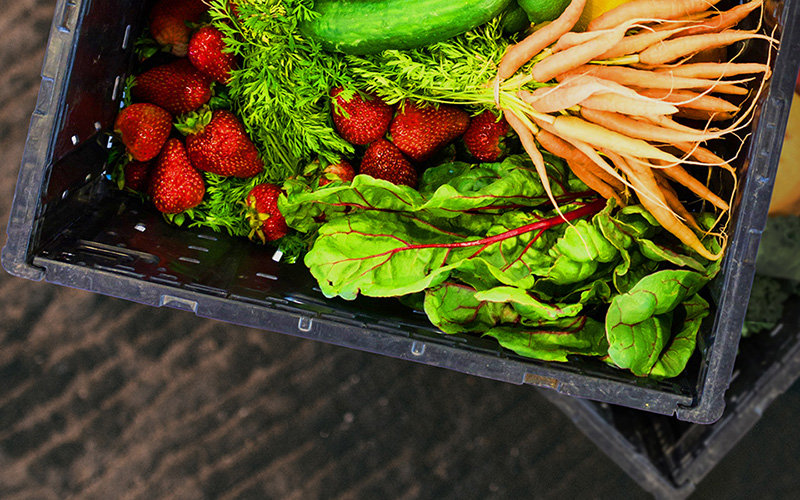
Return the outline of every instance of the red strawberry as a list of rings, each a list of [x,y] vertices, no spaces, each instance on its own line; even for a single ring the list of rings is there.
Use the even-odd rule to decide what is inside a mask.
[[[284,217],[278,209],[278,199],[282,192],[280,188],[274,184],[264,183],[254,187],[246,197],[245,201],[247,218],[251,228],[249,238],[255,241],[256,238],[262,242],[277,240],[285,236],[289,230]]]
[[[375,94],[371,93],[360,94],[354,91],[345,92],[343,88],[338,87],[331,90],[332,108],[332,115],[335,129],[344,140],[355,145],[366,145],[380,138],[386,133],[393,115],[394,109]]]
[[[205,193],[205,186],[201,174],[191,165],[184,146],[180,140],[171,137],[167,142],[157,160],[151,175],[149,186],[149,193],[157,209],[164,213],[170,214],[179,213],[196,206],[201,202]]]
[[[323,174],[319,180],[319,186],[321,187],[335,181],[349,182],[353,180],[355,176],[355,171],[352,165],[345,160],[340,160],[336,163],[330,164],[323,169]]]
[[[225,110],[217,110],[212,113],[206,112],[201,115],[195,130],[189,130],[186,140],[186,146],[189,158],[192,163],[197,169],[223,176],[231,176],[243,178],[251,177],[263,171],[264,165],[255,146],[248,137],[240,120],[232,112]]]
[[[400,150],[391,142],[384,139],[378,139],[369,146],[365,152],[360,167],[360,173],[371,176],[377,179],[382,179],[398,185],[403,185],[415,187],[417,183],[417,174],[412,164],[405,158]]]
[[[471,119],[470,124],[463,137],[464,144],[472,156],[481,161],[490,162],[498,160],[504,154],[504,145],[502,140],[510,132],[510,127],[507,121],[502,117],[498,118],[492,111],[486,110]]]
[[[231,72],[238,66],[236,56],[232,53],[223,51],[226,47],[224,40],[224,34],[218,29],[209,25],[201,28],[193,34],[189,43],[188,58],[196,68],[216,81],[226,85],[229,81]]]
[[[158,0],[152,8],[149,15],[149,28],[154,39],[162,46],[169,48],[171,53],[180,57],[186,56],[190,37],[191,29],[186,23],[197,23],[208,8],[202,0]]]
[[[116,119],[114,129],[119,134],[128,154],[135,160],[142,161],[149,161],[157,156],[168,137],[172,126],[172,117],[168,112],[156,105],[145,103],[139,103],[130,105],[121,110]]]
[[[152,103],[160,106],[174,116],[180,115],[197,109],[204,104],[208,102],[211,97],[211,80],[192,65],[188,59],[180,59],[173,62],[152,68],[136,77],[135,84],[132,88],[132,95],[137,100]]]
[[[469,115],[463,110],[457,107],[449,105],[441,105],[437,108],[430,106],[421,107],[414,102],[406,102],[403,108],[391,122],[389,132],[395,145],[405,154],[414,161],[423,162],[431,157],[449,143],[460,136],[467,130],[469,123]]]
[[[133,160],[125,165],[123,169],[124,175],[124,186],[135,191],[145,191],[149,181],[150,171],[152,167],[152,161],[144,162]]]

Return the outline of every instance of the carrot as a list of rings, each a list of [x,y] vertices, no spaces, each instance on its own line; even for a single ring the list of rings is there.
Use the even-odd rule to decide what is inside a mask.
[[[543,87],[530,92],[523,90],[518,92],[520,98],[531,105],[534,110],[543,113],[550,113],[564,110],[577,105],[582,101],[591,96],[598,93],[609,94],[616,94],[647,103],[652,102],[659,103],[659,101],[646,98],[629,88],[614,82],[589,76],[578,75],[565,80],[555,87]]]
[[[616,94],[610,93],[604,93],[600,94],[595,94],[585,99],[578,104],[583,107],[603,111],[615,112],[627,115],[670,115],[678,112],[678,108],[670,104],[657,101],[645,101]]]
[[[677,164],[681,161],[674,156],[651,145],[640,139],[632,138],[604,127],[586,121],[580,118],[572,116],[557,116],[552,124],[556,134],[564,138],[573,138],[596,147],[605,147],[617,153],[640,158],[657,159]]]
[[[724,211],[729,210],[729,205],[723,200],[709,189],[706,185],[702,183],[689,174],[684,168],[678,165],[661,168],[659,170],[664,175],[687,188],[700,198],[706,200],[716,207]]]
[[[639,62],[643,64],[652,65],[664,64],[708,49],[727,46],[740,41],[751,39],[764,39],[774,42],[774,38],[748,31],[729,30],[721,33],[712,33],[681,37],[652,46],[639,53]]]
[[[498,66],[498,78],[503,79],[508,78],[537,54],[573,28],[581,16],[586,0],[572,0],[571,2],[558,18],[549,24],[529,35],[525,39],[510,47],[503,56]]]
[[[656,18],[666,20],[676,19],[696,13],[705,11],[710,7],[716,4],[719,0],[635,0],[623,4],[605,13],[591,21],[587,27],[587,32],[615,27],[630,19],[643,18]]]
[[[704,63],[684,64],[675,66],[651,68],[656,72],[661,73],[668,73],[676,77],[711,79],[716,79],[733,76],[749,74],[765,73],[765,78],[769,78],[771,74],[771,70],[768,65],[756,63],[737,63],[727,62],[725,63]]]
[[[739,111],[739,107],[723,99],[686,90],[645,89],[638,91],[641,95],[655,99],[659,99],[683,108],[687,108],[717,112],[728,112],[735,113]]]
[[[533,66],[531,74],[536,81],[546,82],[565,72],[589,62],[593,60],[605,52],[609,46],[614,46],[622,40],[626,32],[637,20],[631,20],[612,29],[607,30],[600,36],[547,57]]]
[[[591,174],[597,177],[617,191],[622,191],[625,187],[623,182],[619,179],[611,175],[604,169],[596,169],[592,161],[588,156],[573,145],[544,128],[541,128],[535,137],[543,147],[553,154],[562,158],[568,161],[573,161],[582,164],[589,170]]]
[[[606,31],[597,31],[593,32],[567,32],[560,37],[552,48],[554,54],[596,38],[606,33]]]
[[[726,132],[705,133],[698,131],[691,133],[676,130],[645,123],[617,113],[603,111],[582,107],[581,116],[591,122],[629,137],[662,143],[683,142],[699,142],[718,138]]]
[[[688,36],[707,33],[717,33],[734,26],[744,19],[754,10],[763,4],[763,0],[752,0],[750,2],[736,6],[713,17],[699,24],[694,25],[681,34],[683,36]]]
[[[592,169],[593,174],[605,181],[609,185],[620,187],[619,190],[622,191],[626,185],[629,185],[626,180],[603,159],[593,147],[586,143],[577,139],[565,136],[558,136],[556,131],[552,125],[539,119],[534,118],[535,123],[543,130],[547,131],[563,140],[585,155],[591,162],[585,166]]]
[[[718,112],[688,108],[680,108],[676,116],[682,118],[698,121],[707,122],[714,122],[730,120],[734,118],[734,113],[728,112]]]
[[[670,117],[659,115],[644,115],[646,116],[634,117],[634,118],[658,125],[665,128],[685,132],[691,134],[697,134],[698,130],[676,122]],[[706,132],[712,131],[716,131],[719,129],[711,128],[706,130]]]
[[[619,66],[584,65],[567,72],[557,77],[561,81],[577,75],[585,75],[613,81],[624,86],[663,89],[711,89],[715,92],[738,95],[746,95],[748,91],[729,82],[721,83],[715,80],[678,77],[668,74]]]
[[[518,136],[524,149],[532,161],[542,182],[542,184],[548,197],[556,210],[562,216],[560,208],[552,192],[543,157],[536,145],[532,129],[521,120],[517,115],[510,111],[504,110],[504,116],[506,120]]]
[[[690,143],[681,143],[679,142],[671,144],[676,148],[699,161],[708,166],[719,166],[735,174],[735,169],[726,161],[711,151],[696,144]]]
[[[646,29],[634,35],[626,36],[622,40],[605,52],[596,58],[600,60],[614,58],[632,54],[638,53],[651,46],[664,40],[685,29],[682,27],[678,28],[658,31]],[[596,32],[587,32],[591,34]]]
[[[627,174],[637,191],[649,194],[639,197],[641,203],[663,228],[675,236],[683,243],[703,257],[709,260],[717,260],[722,256],[722,252],[715,254],[711,253],[702,243],[692,229],[682,222],[673,211],[664,207],[668,205],[651,169],[635,164],[630,162]]]
[[[544,129],[540,129],[536,135],[536,139],[543,148],[552,154],[565,160],[575,175],[590,188],[605,198],[614,198],[619,206],[626,206],[618,194],[625,187],[615,179],[613,180],[621,186],[618,188],[612,186],[595,174],[593,166],[589,158],[570,144]]]
[[[701,229],[693,216],[685,207],[681,202],[675,190],[664,177],[663,175],[660,175],[658,171],[653,171],[657,184],[661,191],[667,204],[672,211],[689,226],[694,229],[699,230]]]

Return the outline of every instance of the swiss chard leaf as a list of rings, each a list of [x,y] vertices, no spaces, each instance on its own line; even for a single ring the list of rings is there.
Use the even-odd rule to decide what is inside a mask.
[[[480,233],[481,224],[470,224],[471,218],[467,213],[458,219],[432,222],[409,214],[384,212],[379,218],[373,213],[359,213],[334,219],[320,228],[317,239],[304,260],[326,296],[340,296],[353,300],[359,293],[378,297],[402,295],[420,291],[443,282],[454,269],[463,273],[488,271],[501,283],[530,287],[533,283],[534,272],[549,270],[549,259],[542,262],[551,239],[560,235],[564,219],[557,215],[546,217],[533,213],[523,214],[515,212],[502,217],[485,235]],[[563,215],[568,218],[575,219],[593,214],[601,208],[602,201],[583,205]]]
[[[321,224],[336,217],[362,211],[415,213],[427,218],[459,218],[464,212],[498,214],[503,210],[535,207],[548,204],[549,200],[533,165],[518,156],[512,156],[500,163],[471,164],[456,162],[441,165],[425,170],[419,191],[364,175],[357,175],[350,184],[333,184],[314,190],[303,181],[288,181],[283,185],[287,195],[279,200],[279,208],[290,227],[303,232],[313,231]],[[563,202],[574,200],[576,195],[565,195],[565,187],[554,183],[553,192]],[[563,172],[552,164],[548,169],[563,176]]]
[[[674,336],[650,371],[648,376],[658,379],[675,377],[683,371],[696,346],[698,332],[703,320],[709,313],[709,303],[696,294],[681,304],[685,311],[685,316],[680,330]]]
[[[432,323],[446,333],[484,332],[500,323],[515,323],[520,316],[507,304],[482,300],[476,297],[476,290],[469,286],[453,282],[445,282],[440,285],[426,291],[424,305],[425,311]]]
[[[579,303],[575,304],[552,304],[543,301],[522,288],[506,286],[476,293],[475,298],[479,301],[483,302],[509,304],[519,316],[522,323],[528,325],[535,325],[545,321],[551,321],[567,317],[574,317],[581,313],[583,305]]]
[[[608,347],[602,323],[584,316],[559,320],[533,328],[527,328],[523,326],[504,326],[491,329],[485,335],[495,338],[503,347],[513,351],[519,355],[542,360],[566,362],[568,355],[602,356],[606,354]]]
[[[647,375],[658,360],[671,334],[673,310],[688,297],[694,295],[708,281],[704,275],[696,272],[684,270],[664,270],[645,276],[629,292],[615,296],[612,300],[606,315],[606,331],[610,347],[608,352],[613,362],[621,368],[628,368],[635,374],[641,376]]]

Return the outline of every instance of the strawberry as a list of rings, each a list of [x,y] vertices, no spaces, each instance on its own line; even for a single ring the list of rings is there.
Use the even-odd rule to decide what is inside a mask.
[[[162,46],[169,49],[171,53],[179,57],[186,56],[191,33],[191,29],[187,23],[197,23],[202,15],[207,11],[207,7],[202,0],[158,0],[152,8],[149,15],[149,27],[153,38]]]
[[[258,239],[263,243],[277,240],[287,235],[289,230],[284,217],[278,209],[278,199],[282,192],[278,186],[268,183],[263,183],[254,187],[245,198],[246,214],[251,230],[248,237],[254,241]]]
[[[202,200],[205,193],[205,186],[201,174],[194,168],[190,162],[183,144],[179,139],[171,138],[166,143],[157,159],[151,175],[149,186],[149,193],[157,209],[165,214],[173,214],[182,212],[198,205]]]
[[[457,107],[449,105],[441,105],[437,108],[430,106],[422,107],[414,102],[406,102],[403,108],[391,122],[389,132],[395,145],[408,157],[417,162],[423,162],[431,157],[449,143],[459,137],[467,130],[469,123],[469,115],[463,110]]]
[[[395,109],[386,103],[374,93],[362,93],[347,91],[340,87],[336,87],[330,91],[332,103],[332,116],[335,129],[340,136],[348,142],[355,145],[366,145],[382,137],[387,131]]]
[[[223,51],[226,47],[224,40],[224,35],[218,28],[208,25],[200,28],[192,35],[188,49],[188,58],[196,68],[217,82],[224,84],[229,83],[231,71],[238,67],[236,56],[232,53]]]
[[[370,144],[364,154],[360,167],[360,173],[391,182],[395,184],[415,187],[417,183],[417,174],[412,164],[405,158],[400,150],[390,141],[383,139],[379,139]]]
[[[189,159],[197,169],[223,176],[231,176],[243,178],[251,177],[263,171],[264,165],[255,146],[248,137],[243,125],[237,117],[229,111],[220,109],[213,112],[207,111],[201,114],[195,127],[186,129],[179,127],[181,131],[187,131],[186,146]]]
[[[174,116],[180,115],[197,109],[211,99],[211,80],[192,65],[188,59],[180,59],[173,62],[155,67],[137,76],[131,92],[135,100],[157,104]]]
[[[492,111],[486,110],[471,119],[470,124],[463,136],[463,140],[466,147],[470,154],[480,161],[489,162],[498,160],[505,153],[505,146],[503,142],[504,137],[509,133],[510,127],[507,121],[502,117],[498,118]]]
[[[128,154],[132,159],[145,162],[151,160],[157,156],[169,136],[172,125],[172,117],[168,112],[156,105],[145,103],[139,103],[130,105],[121,110],[116,119],[114,127],[115,132],[119,134]]]
[[[336,163],[330,164],[324,168],[322,175],[319,180],[319,186],[321,187],[335,181],[350,182],[355,178],[355,171],[352,165],[345,160],[341,159]]]
[[[132,160],[123,167],[124,177],[124,186],[132,190],[141,192],[145,190],[148,184],[153,161],[143,162]]]

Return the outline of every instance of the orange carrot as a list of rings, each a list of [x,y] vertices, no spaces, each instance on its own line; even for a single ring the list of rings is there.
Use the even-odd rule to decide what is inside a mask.
[[[750,2],[736,6],[713,17],[699,24],[693,25],[680,35],[687,36],[708,33],[717,33],[734,26],[744,19],[754,10],[763,4],[763,0],[752,0]]]
[[[665,128],[685,132],[691,134],[695,134],[699,132],[698,130],[676,122],[670,117],[659,115],[645,115],[647,116],[633,117],[641,120],[658,125]],[[713,132],[719,130],[710,128],[704,131]]]
[[[557,116],[552,124],[556,134],[564,138],[573,138],[596,147],[604,147],[619,154],[640,158],[657,159],[677,164],[681,161],[674,156],[640,139],[632,138],[604,127],[586,121],[580,118],[572,116]]]
[[[524,39],[508,49],[502,58],[498,66],[498,78],[503,79],[511,77],[521,67],[541,51],[573,28],[581,16],[586,0],[572,0],[571,2],[558,18],[549,24],[529,35]]]
[[[703,133],[699,131],[694,133],[689,133],[645,123],[617,113],[596,110],[584,107],[580,109],[582,117],[591,122],[629,137],[641,139],[648,141],[661,143],[684,142],[697,142],[718,138],[726,132]]]
[[[734,118],[734,113],[728,112],[718,112],[688,108],[679,108],[678,112],[675,116],[692,120],[704,122],[714,122],[730,120]]]
[[[533,132],[530,127],[523,122],[517,115],[510,111],[504,110],[504,116],[506,120],[518,136],[523,147],[526,152],[531,159],[541,180],[546,193],[551,202],[558,213],[563,216],[552,192],[543,157],[541,153],[538,149],[535,142]]]
[[[703,257],[710,260],[717,260],[722,256],[722,252],[715,254],[711,253],[702,243],[692,229],[682,222],[672,210],[666,208],[668,205],[651,169],[631,162],[627,173],[637,192],[646,194],[639,197],[641,203],[663,228],[675,236],[683,243]]]
[[[685,64],[674,66],[652,68],[653,71],[660,73],[668,73],[676,77],[696,78],[705,79],[716,79],[733,76],[749,74],[765,73],[765,78],[769,78],[771,74],[771,70],[768,65],[756,63],[738,63],[727,62],[723,63],[703,63]]]
[[[635,0],[620,5],[596,18],[589,23],[586,31],[593,31],[615,27],[630,19],[643,18],[654,18],[666,20],[678,19],[685,16],[704,11],[719,2],[719,0]]]
[[[552,48],[554,54],[596,38],[606,33],[606,31],[597,31],[593,32],[567,32],[560,37]]]
[[[727,46],[740,41],[751,39],[764,39],[772,41],[772,37],[748,31],[730,30],[720,33],[712,33],[681,37],[652,46],[639,53],[639,63],[653,65],[665,64],[708,49]]]
[[[718,208],[724,211],[729,210],[729,205],[723,200],[709,189],[706,185],[702,183],[689,174],[684,168],[679,165],[669,166],[659,169],[664,175],[687,188],[700,198],[709,202]]]
[[[605,31],[602,35],[554,54],[543,59],[533,66],[531,75],[536,81],[546,82],[565,72],[589,62],[593,60],[605,52],[610,46],[614,46],[622,40],[626,32],[637,20],[631,20],[616,27]]]
[[[657,184],[660,189],[669,208],[675,212],[679,219],[682,219],[689,226],[694,229],[699,230],[701,229],[693,216],[685,207],[681,202],[675,190],[664,177],[663,175],[660,175],[658,171],[653,171]]]
[[[739,107],[723,99],[686,90],[645,89],[638,91],[641,95],[655,99],[662,100],[680,107],[718,112],[726,112],[735,113],[739,111]]]
[[[615,170],[600,156],[595,148],[584,142],[574,138],[566,136],[559,136],[552,124],[543,121],[539,119],[534,118],[535,123],[543,130],[545,130],[558,137],[571,145],[586,156],[594,166],[593,173],[613,186],[624,186],[629,185],[622,175]],[[622,191],[623,187],[618,190]]]
[[[706,79],[677,77],[669,74],[618,66],[584,65],[567,72],[558,77],[559,81],[578,75],[594,76],[606,80],[610,80],[625,86],[664,89],[713,89],[713,92],[737,95],[746,95],[748,91],[729,82],[720,83],[719,81]]]
[[[607,111],[619,113],[627,115],[670,115],[678,112],[678,108],[670,104],[655,100],[651,101],[644,101],[637,99],[612,93],[604,93],[600,94],[595,94],[585,99],[578,104],[583,107],[603,111]]]
[[[664,40],[685,29],[681,27],[669,30],[664,30],[658,31],[645,29],[635,35],[625,36],[622,40],[605,52],[600,55],[597,59],[609,59],[623,56],[638,53],[651,46]],[[596,32],[587,32],[591,34]]]
[[[701,162],[705,165],[710,166],[716,166],[721,167],[735,174],[735,169],[726,161],[711,151],[696,144],[692,143],[673,143],[672,145],[681,151]]]
[[[613,187],[598,175],[596,175],[596,170],[588,157],[565,141],[544,129],[540,129],[536,136],[536,138],[541,146],[550,153],[565,160],[575,175],[591,189],[595,191],[605,198],[614,198],[620,206],[624,206],[623,200],[619,196],[617,191],[621,191],[625,187],[615,179],[612,180],[620,187]]]

